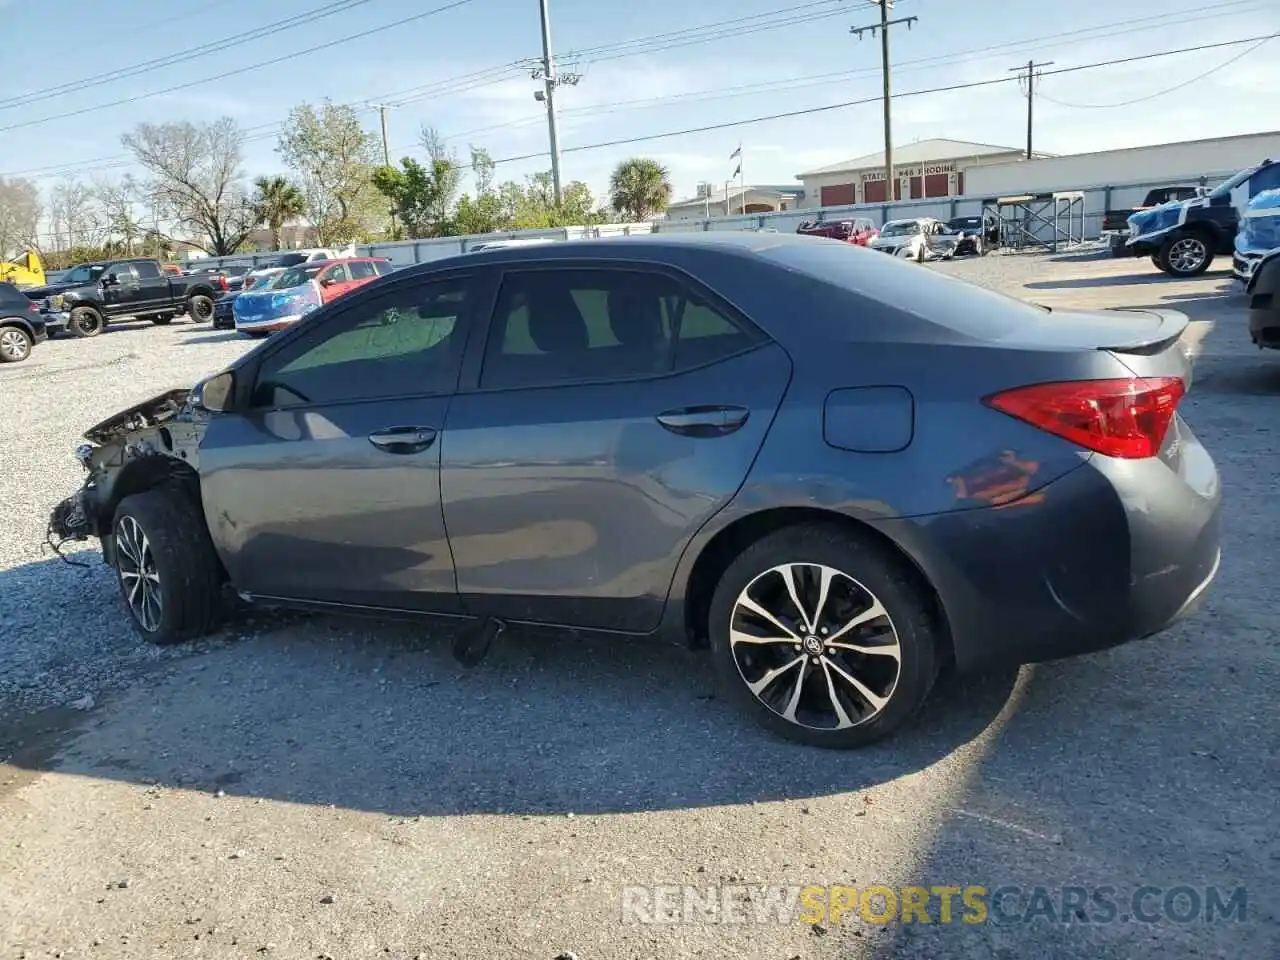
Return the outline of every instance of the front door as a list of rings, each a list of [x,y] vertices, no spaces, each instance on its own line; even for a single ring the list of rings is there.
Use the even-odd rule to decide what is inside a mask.
[[[127,262],[119,262],[108,265],[103,274],[103,300],[108,314],[114,317],[131,315],[138,309],[141,292],[137,276],[131,264]],[[109,277],[114,278],[114,282],[108,282]]]
[[[322,303],[328,303],[348,292],[351,287],[351,278],[349,270],[346,264],[336,264],[322,270],[318,277],[321,289]]]
[[[489,330],[476,389],[460,391],[449,411],[441,479],[445,518],[463,602],[470,612],[509,619],[641,632],[658,625],[678,560],[693,534],[736,494],[759,449],[791,375],[788,355],[717,298],[661,273],[604,266],[594,268],[513,270],[504,277]]]
[[[318,323],[309,323],[264,350],[262,361],[241,370],[253,385],[244,411],[214,416],[200,448],[201,482],[208,526],[233,583],[241,590],[259,596],[397,609],[449,612],[459,607],[440,503],[439,467],[446,410],[456,384],[473,297],[468,277],[461,275],[443,279],[416,279],[369,297],[357,298]]]

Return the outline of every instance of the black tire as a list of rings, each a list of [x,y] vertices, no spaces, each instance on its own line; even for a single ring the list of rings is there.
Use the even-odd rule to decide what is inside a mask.
[[[20,362],[29,358],[34,344],[34,339],[25,329],[16,325],[2,325],[0,329],[0,363],[9,363]]]
[[[867,745],[896,731],[919,711],[935,683],[941,661],[941,636],[928,591],[900,558],[876,543],[827,525],[805,525],[780,529],[749,546],[729,566],[715,589],[709,613],[710,644],[721,684],[728,698],[760,725],[786,739],[815,746],[847,749]],[[800,644],[734,644],[730,638],[739,596],[750,587],[757,591],[770,584],[769,577],[781,579],[773,570],[789,563],[814,571],[820,565],[842,572],[845,592],[832,585],[827,608],[836,610],[856,596],[865,596],[867,609],[878,600],[886,615],[866,622],[869,629],[878,623],[882,640],[886,627],[898,644],[897,666],[885,662],[893,659],[827,648],[819,636],[807,632]],[[863,709],[848,696],[853,686],[842,686],[844,718],[853,724],[837,729],[840,716],[833,709],[831,725],[792,720],[760,699],[748,686],[748,674],[763,676],[770,664],[793,662],[802,656],[803,690],[818,707],[834,702],[823,675],[835,677],[831,663],[859,672],[873,693],[879,693],[870,681],[874,674],[882,679],[884,703],[878,709],[863,697],[868,713],[855,720],[852,714]],[[818,658],[807,656],[810,641],[824,648]],[[859,636],[865,647],[878,646],[855,632],[843,636]],[[777,679],[793,688],[788,672]],[[761,691],[769,694],[777,684]],[[896,670],[891,684],[886,679]]]
[[[1151,260],[1153,264],[1158,268],[1163,270],[1159,253],[1151,255]]]
[[[1188,232],[1175,232],[1164,240],[1157,255],[1156,264],[1164,272],[1172,276],[1183,278],[1202,275],[1214,261],[1215,252],[1213,242],[1202,233]]]
[[[72,308],[66,328],[67,332],[71,335],[78,338],[91,338],[100,335],[106,327],[104,316],[95,308],[86,306]]]
[[[173,315],[169,314],[163,314],[150,317],[151,321],[154,325],[169,325],[173,319]]]
[[[212,298],[203,294],[194,294],[188,299],[186,311],[189,318],[193,323],[202,323],[210,321],[214,314],[214,302]]]
[[[166,484],[124,498],[117,507],[112,524],[117,578],[129,617],[136,630],[149,642],[167,646],[207,634],[217,626],[221,607],[221,567],[197,504],[176,484]],[[136,572],[139,565],[131,558],[130,545],[146,544],[141,553],[158,581],[149,594],[159,602],[147,608],[154,623],[149,623],[130,600],[132,587],[143,579],[129,574]],[[146,539],[130,538],[130,524]]]

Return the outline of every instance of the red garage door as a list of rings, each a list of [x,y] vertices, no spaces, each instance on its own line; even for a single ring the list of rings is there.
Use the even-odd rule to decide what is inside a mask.
[[[912,177],[910,181],[911,199],[917,199],[925,197],[924,190],[924,184],[922,178],[918,177]]]
[[[885,202],[886,197],[886,193],[884,181],[881,180],[877,181],[868,181],[864,183],[864,203],[880,203]]]
[[[925,197],[943,197],[948,196],[948,174],[944,173],[925,176]]]
[[[856,202],[855,185],[850,183],[822,187],[820,193],[820,201],[822,206],[830,206],[851,205]]]

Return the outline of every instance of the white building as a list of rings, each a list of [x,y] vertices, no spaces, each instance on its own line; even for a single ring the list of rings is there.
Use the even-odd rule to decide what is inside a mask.
[[[700,184],[697,196],[669,203],[666,213],[668,220],[679,221],[704,220],[711,217],[778,212],[796,209],[802,202],[804,188],[791,185],[741,185],[730,183],[726,194],[725,185]]]
[[[947,139],[930,139],[894,148],[895,200],[950,197],[972,192],[967,179],[967,171],[993,164],[1007,165],[1008,161],[1024,157],[1024,152],[1018,148]],[[796,176],[804,185],[803,207],[809,208],[885,202],[888,195],[885,185],[884,154],[880,151],[801,173]]]
[[[1202,178],[1210,185],[1266,158],[1280,159],[1280,131],[1181,142],[990,164],[967,169],[963,192],[971,196],[990,198],[1013,195],[1135,186],[1113,201],[1118,206],[1131,206],[1141,200],[1148,186],[1189,182],[1198,183]]]

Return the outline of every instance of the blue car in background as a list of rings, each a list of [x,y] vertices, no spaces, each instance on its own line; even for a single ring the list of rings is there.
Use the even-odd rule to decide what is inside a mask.
[[[1240,229],[1236,237],[1233,259],[1233,275],[1247,286],[1257,267],[1265,257],[1280,250],[1280,189],[1269,189],[1258,194],[1249,202],[1241,220]]]

